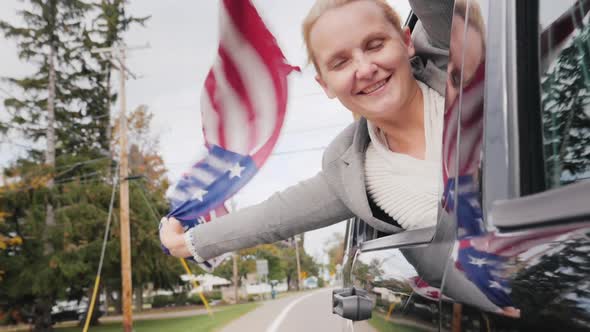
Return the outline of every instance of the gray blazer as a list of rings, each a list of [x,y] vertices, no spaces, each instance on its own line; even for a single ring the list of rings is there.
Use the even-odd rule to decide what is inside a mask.
[[[374,217],[369,205],[364,176],[364,155],[370,139],[365,119],[361,119],[348,127],[334,139],[324,152],[321,171],[315,176],[272,196],[264,202],[227,215],[213,222],[201,225],[190,230],[196,251],[205,260],[224,253],[265,243],[270,243],[289,238],[296,234],[324,227],[357,216],[377,230],[388,233],[394,233],[402,230],[398,227]],[[409,0],[413,10],[421,20],[414,29],[413,38],[417,56],[411,60],[415,77],[444,95],[449,37],[454,0]]]

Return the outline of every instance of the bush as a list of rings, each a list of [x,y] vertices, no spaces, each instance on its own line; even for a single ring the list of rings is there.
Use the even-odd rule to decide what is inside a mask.
[[[222,298],[221,291],[211,291],[213,292],[209,292],[203,293],[203,294],[207,301],[210,302],[216,300],[221,300]],[[190,304],[195,305],[203,305],[203,303],[199,294],[195,294],[190,297],[187,300]]]
[[[157,295],[152,298],[152,307],[157,308],[173,306],[181,306],[189,304],[189,300],[187,297],[186,293],[177,293],[170,295]]]
[[[157,308],[173,306],[196,305],[204,305],[199,295],[195,294],[189,297],[185,292],[168,295],[158,295],[154,296],[151,300],[152,308]],[[211,291],[203,294],[208,301],[219,300],[222,298],[221,291]]]
[[[174,304],[174,299],[173,295],[155,295],[152,299],[152,307],[154,308],[158,308],[170,306]]]

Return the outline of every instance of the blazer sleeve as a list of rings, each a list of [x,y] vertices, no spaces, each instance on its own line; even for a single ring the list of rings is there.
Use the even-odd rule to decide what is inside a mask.
[[[274,195],[262,203],[229,214],[209,223],[200,225],[191,229],[194,249],[201,258],[206,259],[218,256],[224,253],[250,247],[264,243],[271,243],[288,238],[299,233],[324,227],[352,217],[352,213],[329,187],[324,174],[320,172],[315,176]]]
[[[449,48],[451,24],[452,20],[454,4],[454,0],[438,0],[434,1],[430,0],[409,0],[412,10],[418,17],[428,37],[428,39],[431,45],[436,48],[447,49]]]

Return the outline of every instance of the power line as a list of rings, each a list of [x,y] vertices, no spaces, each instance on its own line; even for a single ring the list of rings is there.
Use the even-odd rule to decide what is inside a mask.
[[[278,156],[292,154],[305,152],[320,151],[324,150],[328,146],[321,146],[323,147],[318,147],[306,149],[302,149],[287,151],[283,151],[272,153],[271,156]]]
[[[93,292],[90,305],[88,310],[84,327],[84,331],[87,331],[92,315],[94,307],[96,296],[98,291],[103,264],[106,250],[107,243],[109,235],[115,196],[118,180],[117,171],[113,177],[113,182],[108,214],[105,232],[104,234],[99,263],[94,286]],[[118,165],[116,166],[117,170],[118,170]]]
[[[9,92],[5,89],[1,87],[0,88],[0,92],[1,92],[6,96],[10,98],[18,99],[13,95],[13,94]]]
[[[1,142],[0,143],[0,144],[7,145],[12,145],[17,146],[21,148],[29,150],[29,149],[33,149],[33,147],[18,143],[15,142],[11,139],[7,138],[7,141]]]
[[[27,191],[36,189],[36,187],[35,187],[31,185],[25,187],[17,189],[9,190],[2,190],[3,193],[10,193],[25,192]],[[91,178],[87,180],[83,180],[79,182],[78,183],[82,185],[98,183],[105,182],[106,179],[97,179],[95,176],[95,180]],[[74,182],[75,182],[75,180],[71,180],[71,181],[57,183],[53,186],[56,187],[62,187]]]
[[[321,151],[328,147],[326,146],[320,146],[322,147],[317,147],[302,149],[291,150],[275,152],[270,155],[271,156],[278,156],[291,154],[309,152],[317,151]],[[193,160],[189,161],[181,162],[173,162],[165,163],[166,167],[168,165],[181,165],[194,164],[199,161],[197,160],[195,161]],[[198,160],[204,159],[204,157],[200,159]]]
[[[65,169],[67,170],[61,171],[53,177],[57,177],[66,174],[70,171],[80,166],[97,162],[109,159],[111,159],[107,157],[102,157],[94,159],[80,162],[76,162],[67,164],[54,168],[55,171]],[[19,175],[25,178],[43,174],[47,171],[44,169],[39,169],[34,171]],[[83,177],[90,174],[99,173],[97,172],[83,174],[68,178],[64,180],[75,179],[79,177]],[[111,165],[106,168],[111,168],[116,167]],[[60,179],[57,183],[61,183],[63,179]]]
[[[296,130],[286,131],[282,134],[286,135],[297,134],[312,132],[321,130],[339,128],[343,129],[352,123],[353,122],[348,123],[335,125],[331,125],[306,129]]]

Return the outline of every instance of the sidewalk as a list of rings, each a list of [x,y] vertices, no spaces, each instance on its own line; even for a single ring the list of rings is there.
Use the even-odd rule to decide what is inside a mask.
[[[179,310],[169,310],[172,308],[167,308],[163,310],[159,309],[152,310],[145,312],[133,313],[133,320],[146,320],[155,319],[172,318],[187,317],[199,315],[204,315],[209,314],[205,308],[191,309],[183,308]],[[98,320],[102,323],[111,322],[121,322],[123,318],[120,314],[115,316],[110,316],[102,317]],[[222,306],[218,307],[211,307],[212,312],[216,312],[226,306]]]
[[[154,309],[143,312],[133,312],[133,320],[146,320],[157,319],[174,318],[195,316],[208,314],[207,310],[202,306],[197,307],[199,308],[193,309],[188,307],[174,308],[166,308]],[[32,329],[30,325],[25,324],[21,324],[16,326],[0,326],[0,332],[16,332],[29,331]],[[99,319],[100,323],[117,322],[121,322],[123,318],[121,315],[113,315],[109,316],[104,316]],[[67,322],[56,323],[55,327],[68,327],[77,326],[78,322],[76,321],[69,321]],[[226,305],[222,306],[211,307],[212,312],[216,312],[228,306]]]

